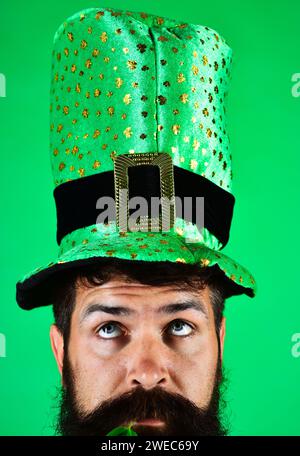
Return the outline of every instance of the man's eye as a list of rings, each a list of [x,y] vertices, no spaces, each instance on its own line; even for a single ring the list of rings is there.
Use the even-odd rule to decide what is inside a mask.
[[[186,336],[192,333],[193,332],[193,328],[187,323],[181,320],[174,320],[169,327],[169,330],[171,330],[171,334],[173,335],[180,336]]]
[[[119,337],[122,333],[122,332],[121,328],[117,325],[113,323],[108,323],[99,328],[98,333],[98,335],[102,338],[109,339]]]

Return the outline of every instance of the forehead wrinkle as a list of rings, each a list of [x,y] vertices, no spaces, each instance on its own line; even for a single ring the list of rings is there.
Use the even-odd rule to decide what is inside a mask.
[[[77,296],[85,298],[100,293],[101,293],[104,297],[107,293],[110,299],[120,295],[126,296],[130,295],[139,296],[142,289],[143,293],[148,290],[150,294],[154,294],[163,293],[171,291],[174,291],[174,289],[167,287],[155,287],[147,285],[133,283],[131,284],[125,284],[122,282],[120,283],[115,283],[113,286],[108,283],[95,287],[85,287],[77,289]],[[111,295],[109,291],[113,291]]]

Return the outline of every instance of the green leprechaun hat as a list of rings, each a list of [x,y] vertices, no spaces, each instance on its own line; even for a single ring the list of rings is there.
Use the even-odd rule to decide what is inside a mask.
[[[232,50],[217,32],[207,27],[144,13],[105,8],[88,8],[71,16],[59,27],[55,35],[52,63],[50,118],[50,149],[55,188],[54,193],[57,211],[57,239],[59,246],[58,257],[51,262],[30,272],[17,285],[17,301],[22,308],[29,309],[49,302],[35,300],[35,290],[54,274],[78,264],[87,264],[96,259],[111,257],[135,261],[165,261],[196,264],[204,268],[218,265],[232,285],[232,294],[246,294],[252,298],[256,292],[256,282],[248,270],[221,252],[228,241],[234,203],[231,187],[231,156],[226,126],[224,103],[228,88],[232,58]],[[124,229],[124,209],[128,217],[128,201],[120,191],[126,189],[130,197],[142,194],[147,200],[151,194],[168,197],[204,197],[204,222],[201,230],[194,208],[186,215],[177,205],[168,212],[164,206],[157,217],[159,229],[147,230]],[[113,198],[116,203],[114,214],[108,220],[98,222],[99,208],[97,201],[102,197]],[[161,222],[168,214],[171,226],[164,232]],[[149,227],[149,217],[140,216],[143,226]]]

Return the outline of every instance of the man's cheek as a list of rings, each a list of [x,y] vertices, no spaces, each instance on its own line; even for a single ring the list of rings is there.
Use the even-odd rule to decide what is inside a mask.
[[[91,411],[101,403],[111,397],[115,388],[118,383],[122,382],[122,378],[118,374],[118,370],[112,366],[107,366],[107,363],[100,362],[97,359],[85,357],[80,366],[75,377],[76,393],[78,401],[83,405],[85,412]]]
[[[78,372],[75,378],[75,384],[76,404],[80,405],[80,409],[85,413],[89,413],[105,398],[106,394],[104,390],[105,385],[105,381],[101,384],[99,380],[99,376],[96,375],[91,371],[84,370],[83,372]]]

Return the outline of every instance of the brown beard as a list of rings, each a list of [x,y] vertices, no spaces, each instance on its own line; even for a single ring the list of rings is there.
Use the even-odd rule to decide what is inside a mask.
[[[117,398],[105,400],[91,412],[87,414],[82,412],[75,399],[75,377],[66,354],[63,365],[63,375],[64,385],[61,389],[60,411],[56,428],[56,433],[67,436],[104,436],[115,428],[133,421],[141,421],[148,418],[154,418],[162,421],[166,424],[160,427],[144,426],[132,427],[140,435],[157,435],[171,436],[175,435],[204,436],[217,436],[226,435],[227,431],[221,423],[220,414],[220,391],[223,381],[222,367],[220,357],[218,360],[213,391],[208,407],[200,408],[186,398],[178,394],[171,393],[160,387],[156,387],[150,390],[146,390],[139,386]]]

